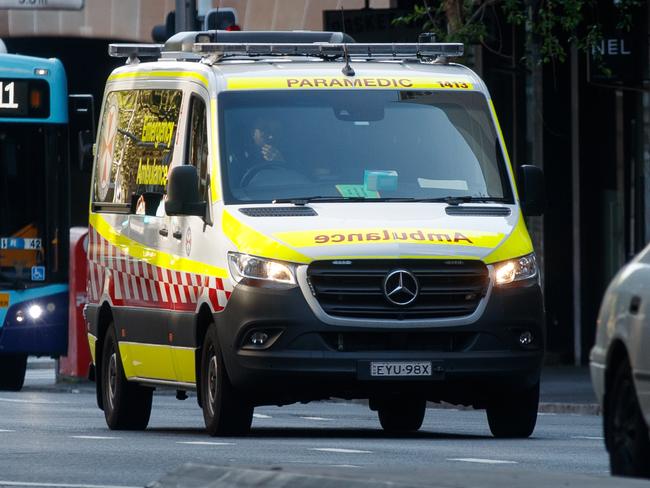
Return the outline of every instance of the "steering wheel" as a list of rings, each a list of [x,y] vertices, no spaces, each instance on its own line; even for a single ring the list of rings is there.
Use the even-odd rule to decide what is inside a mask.
[[[252,179],[260,172],[267,169],[278,169],[287,170],[286,164],[274,162],[264,162],[255,164],[245,171],[240,180],[240,186],[243,187],[248,186]]]

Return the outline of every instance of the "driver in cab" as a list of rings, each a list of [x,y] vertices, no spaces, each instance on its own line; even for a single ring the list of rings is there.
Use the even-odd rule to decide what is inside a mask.
[[[273,145],[276,140],[279,129],[279,123],[269,121],[259,120],[256,126],[253,130],[252,137],[254,144],[255,151],[258,153],[257,158],[261,161],[271,162],[278,161],[285,161],[284,157],[279,149]]]
[[[297,182],[301,183],[308,180],[287,161],[281,149],[282,131],[281,124],[277,121],[261,118],[257,118],[249,134],[250,138],[246,148],[242,152],[242,157],[236,164],[240,166],[236,171],[241,175],[238,185],[242,188],[251,187],[274,186]]]

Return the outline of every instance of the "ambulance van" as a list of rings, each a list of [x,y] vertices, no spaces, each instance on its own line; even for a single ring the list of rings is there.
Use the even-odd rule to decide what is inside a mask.
[[[127,60],[107,78],[96,145],[89,224],[87,322],[99,403],[110,429],[145,429],[149,420],[154,388],[174,388],[180,400],[195,390],[209,435],[237,435],[250,430],[254,407],[337,398],[367,399],[386,432],[415,431],[421,427],[428,402],[445,402],[485,409],[491,432],[497,437],[528,437],[535,428],[545,336],[543,303],[538,266],[524,216],[539,215],[543,205],[543,177],[538,167],[522,165],[516,175],[510,162],[491,98],[481,78],[452,59],[463,55],[463,44],[354,44],[341,33],[259,33],[210,31],[178,33],[163,45],[111,45],[110,52]]]

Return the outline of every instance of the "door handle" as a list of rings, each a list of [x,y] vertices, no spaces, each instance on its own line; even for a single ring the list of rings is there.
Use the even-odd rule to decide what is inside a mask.
[[[172,235],[173,235],[173,237],[179,240],[182,239],[182,232],[179,230],[175,230]]]
[[[633,296],[630,302],[629,309],[630,314],[635,315],[639,312],[641,303],[641,298],[638,296]]]
[[[159,231],[158,231],[161,236],[167,237],[169,233],[167,228],[163,227],[164,228],[160,228]]]

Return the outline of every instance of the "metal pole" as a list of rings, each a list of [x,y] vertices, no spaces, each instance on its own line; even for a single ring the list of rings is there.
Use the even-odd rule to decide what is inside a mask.
[[[198,7],[197,7],[199,16],[200,15],[205,15],[207,11],[209,11],[212,7],[212,0],[198,0]]]
[[[571,48],[571,155],[572,164],[571,169],[572,182],[573,252],[573,318],[574,340],[574,363],[578,366],[582,364],[582,352],[581,275],[581,229],[580,206],[580,143],[579,94],[579,61],[577,48],[574,43]]]
[[[176,0],[175,5],[175,28],[176,32],[191,31],[195,29],[197,12],[196,5],[196,0]]]

